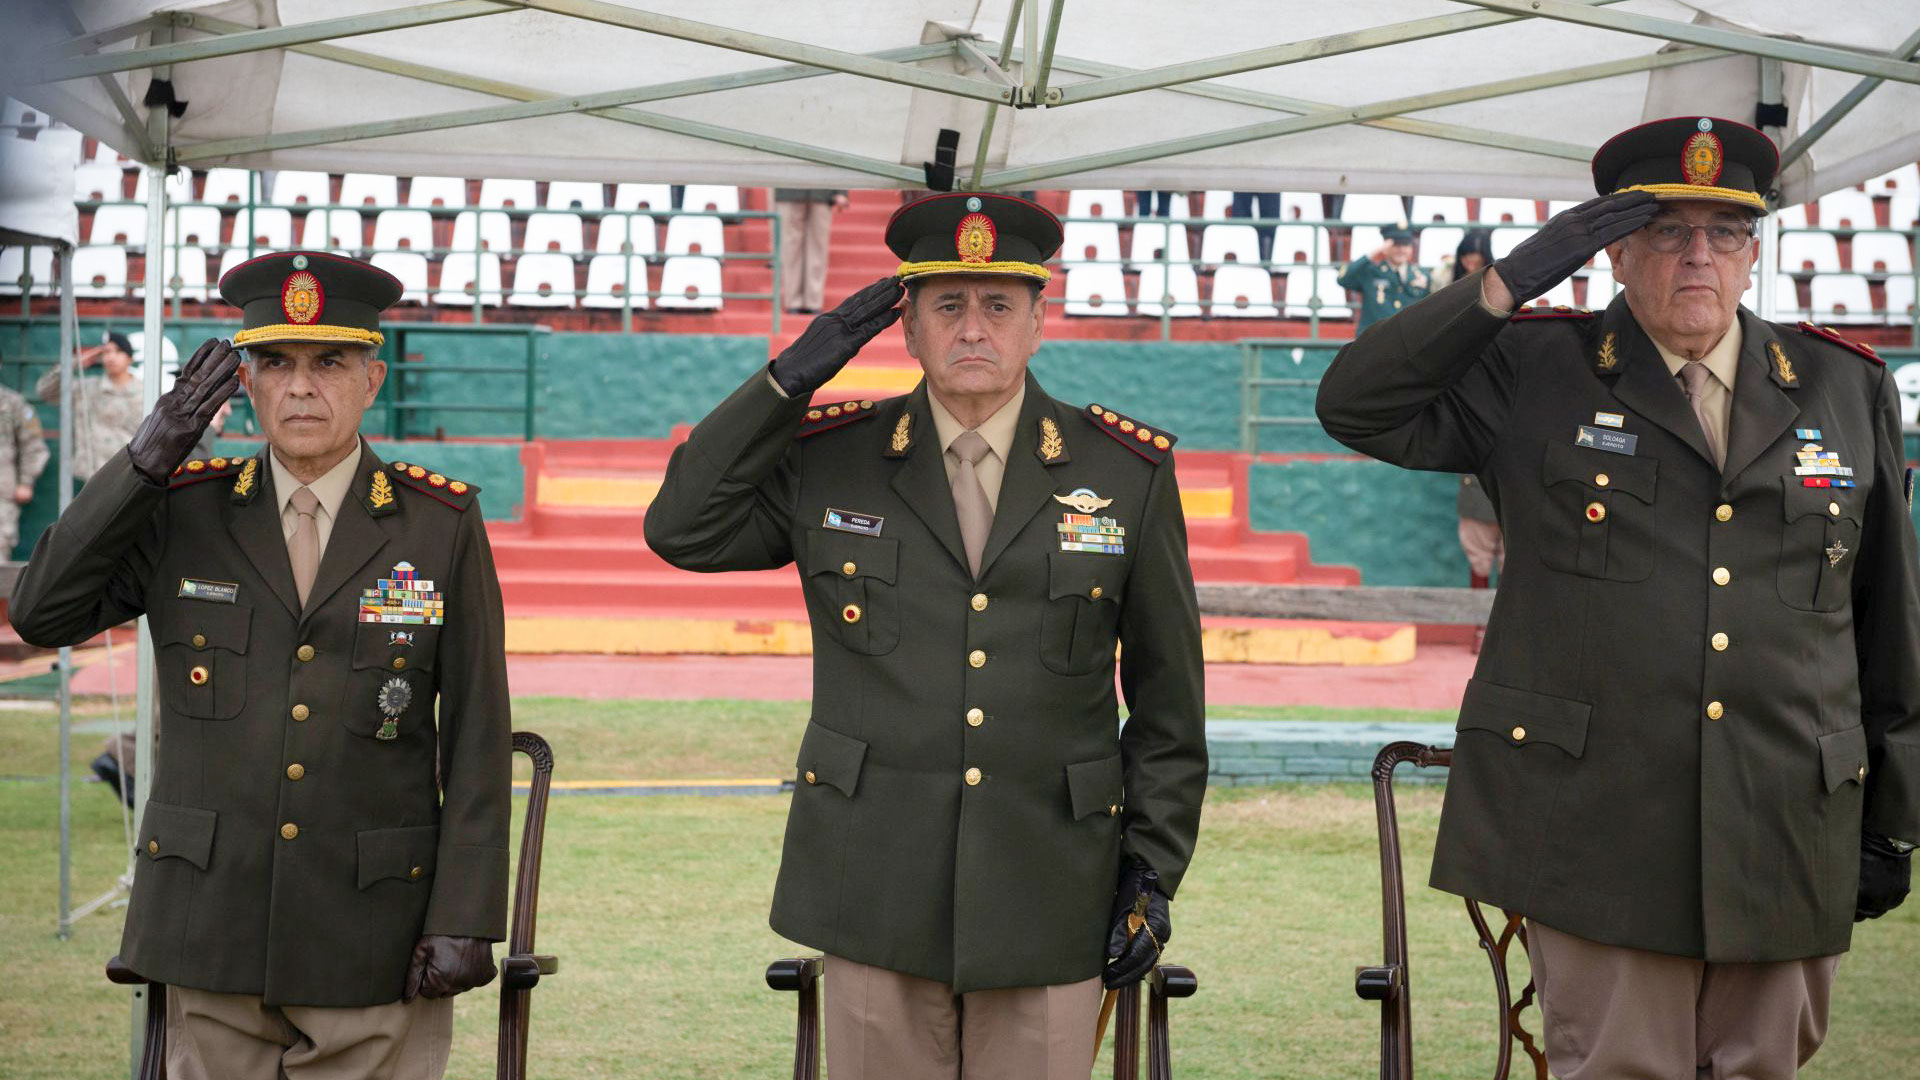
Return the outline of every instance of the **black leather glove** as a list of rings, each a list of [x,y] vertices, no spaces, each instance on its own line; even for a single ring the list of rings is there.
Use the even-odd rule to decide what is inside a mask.
[[[805,331],[772,362],[772,377],[791,398],[809,394],[825,385],[867,343],[899,318],[898,304],[905,287],[898,279],[888,276],[860,290],[832,310],[813,319]]]
[[[1583,266],[1597,252],[1649,223],[1659,206],[1651,192],[1634,191],[1593,198],[1558,214],[1491,267],[1520,305],[1539,296]]]
[[[417,941],[412,953],[405,981],[402,1002],[411,1002],[417,997],[436,998],[449,997],[490,983],[496,974],[490,942],[479,938],[436,935],[424,935]]]
[[[128,453],[134,468],[150,485],[166,485],[174,469],[186,458],[221,407],[239,386],[236,374],[242,356],[227,340],[207,339],[180,370],[172,388],[160,396],[129,442]]]
[[[1910,887],[1910,852],[1901,852],[1885,837],[1863,833],[1861,840],[1861,867],[1856,906],[1855,921],[1877,918],[1898,907],[1908,895]]]
[[[1101,978],[1105,989],[1115,989],[1140,981],[1152,970],[1171,934],[1168,898],[1157,887],[1158,874],[1142,862],[1132,861],[1122,868],[1114,901],[1112,922],[1107,949],[1108,964]],[[1135,922],[1136,915],[1145,921]]]

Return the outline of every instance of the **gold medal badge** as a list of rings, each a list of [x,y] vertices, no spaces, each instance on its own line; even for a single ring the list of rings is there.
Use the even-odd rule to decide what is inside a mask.
[[[283,285],[282,296],[283,311],[290,323],[308,326],[318,320],[322,310],[324,299],[321,285],[315,276],[305,271],[298,271],[288,277]]]
[[[1684,145],[1682,155],[1682,171],[1687,184],[1709,186],[1715,185],[1722,172],[1724,164],[1724,152],[1720,139],[1709,131],[1701,130],[1692,135]]]
[[[975,212],[963,217],[956,228],[955,241],[958,257],[961,262],[976,264],[984,264],[992,261],[997,244],[997,230],[991,219],[984,214]]]

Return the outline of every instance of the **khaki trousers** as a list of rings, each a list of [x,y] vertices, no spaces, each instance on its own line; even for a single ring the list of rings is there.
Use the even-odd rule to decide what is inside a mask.
[[[1546,1051],[1552,1074],[1562,1080],[1790,1080],[1825,1040],[1830,992],[1839,956],[1770,963],[1717,963],[1595,943],[1528,920],[1527,929],[1532,971],[1544,1018]]]
[[[453,998],[424,999],[357,1008],[266,1006],[258,995],[217,993],[169,985],[167,995],[166,1067],[172,1080],[440,1080],[449,1062]]]
[[[775,201],[775,207],[781,224],[781,302],[789,310],[802,308],[818,311],[823,309],[833,211],[831,202],[811,199],[803,201]]]
[[[825,1047],[830,1080],[1087,1080],[1091,1070],[1101,990],[1099,978],[1070,984],[990,990],[956,995],[946,984],[830,956],[825,965]]]

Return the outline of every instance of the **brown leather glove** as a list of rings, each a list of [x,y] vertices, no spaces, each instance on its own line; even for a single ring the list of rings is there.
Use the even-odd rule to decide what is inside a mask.
[[[179,371],[173,387],[159,397],[152,412],[143,421],[128,444],[128,455],[135,471],[150,484],[160,486],[167,484],[174,469],[186,458],[221,407],[239,386],[236,374],[242,355],[227,340],[207,339]]]
[[[417,997],[436,998],[448,997],[488,984],[496,975],[490,942],[479,938],[438,935],[424,935],[416,942],[407,971],[402,1001],[410,1002]]]

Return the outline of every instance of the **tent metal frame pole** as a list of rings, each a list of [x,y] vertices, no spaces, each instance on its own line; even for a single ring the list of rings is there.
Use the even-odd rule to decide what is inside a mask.
[[[71,695],[71,648],[63,647],[58,651],[59,761],[59,884],[57,937],[63,941],[71,938],[73,921],[71,895],[72,867],[72,787],[71,764],[72,726]],[[71,425],[68,421],[76,373],[72,369],[77,338],[77,316],[74,292],[72,262],[75,249],[70,244],[57,248],[59,301],[59,365],[63,370],[60,393],[62,425],[61,452],[57,475],[59,486],[58,507],[63,514],[71,498]]]
[[[1880,77],[1906,83],[1920,84],[1920,64],[1831,46],[1766,36],[1748,32],[1703,26],[1616,10],[1602,10],[1565,0],[1453,0],[1458,3],[1520,15],[1528,15],[1678,43],[1686,43],[1833,70]]]
[[[980,191],[999,110],[997,103],[987,103],[976,150],[973,169],[968,188]],[[1014,50],[1012,42],[1025,0],[1012,0],[999,49],[999,56],[992,69],[1011,86],[1012,79],[1008,69],[1008,61]],[[985,48],[983,44],[973,43],[975,50]]]
[[[873,59],[865,55],[797,42],[756,33],[626,8],[597,0],[517,0],[526,8],[783,60],[975,100],[1002,102],[1012,101],[1014,92],[1008,88],[958,75]]]
[[[249,28],[246,32],[112,53],[68,58],[30,66],[19,73],[19,82],[28,85],[63,81],[97,75],[159,67],[314,42],[450,22],[475,17],[523,10],[521,3],[498,0],[442,0],[438,3],[270,28]],[[178,12],[169,21],[174,28],[195,29],[195,15]]]
[[[1419,19],[1155,68],[1135,70],[1060,87],[1058,104],[1064,105],[1190,83],[1505,24],[1526,18],[1524,14],[1510,15],[1487,12],[1467,12]],[[1572,0],[1579,4],[1596,6],[1617,3],[1622,0]]]
[[[1599,80],[1627,74],[1694,63],[1724,55],[1710,48],[1656,53],[1544,73],[1350,107],[1331,108],[1287,119],[1090,154],[1003,171],[986,177],[987,186],[998,188],[1085,172],[1096,169],[1185,154],[1462,103],[1521,94],[1535,90]]]
[[[162,26],[170,26],[174,17],[172,13],[156,13],[95,32],[86,32],[83,27],[74,29],[75,36],[53,47],[51,51],[64,56],[80,56],[91,55],[103,47],[144,33]],[[51,0],[52,5],[71,12],[70,6],[57,0]]]
[[[1758,241],[1756,313],[1762,318],[1771,321],[1776,319],[1779,307],[1777,264],[1778,260],[1779,228],[1777,215],[1769,211],[1756,226]],[[1759,100],[1764,105],[1778,105],[1784,102],[1784,71],[1782,63],[1777,59],[1763,58],[1759,61]],[[1772,190],[1762,193],[1767,200],[1770,211],[1778,211],[1779,172],[1777,170]],[[1780,132],[1779,126],[1771,126],[1763,132],[1778,143]]]
[[[123,133],[139,152],[137,156],[144,160],[152,156],[152,147],[148,145],[144,131],[144,121],[115,77],[109,74],[100,74],[94,78],[120,115]],[[154,25],[165,25],[166,19],[160,16],[150,16],[120,28],[133,27],[129,34],[113,36],[117,31],[89,38],[84,35],[84,27],[67,0],[41,0],[43,5],[54,9],[72,32],[82,36],[67,44],[84,41],[91,42],[97,47],[143,31]]]
[[[1783,171],[1807,153],[1811,147],[1886,80],[1876,76],[1869,76],[1864,78],[1812,123],[1790,144],[1781,151],[1779,167]],[[1920,49],[1920,29],[1918,29],[1889,54],[1897,59],[1911,59]]]

